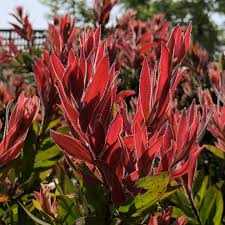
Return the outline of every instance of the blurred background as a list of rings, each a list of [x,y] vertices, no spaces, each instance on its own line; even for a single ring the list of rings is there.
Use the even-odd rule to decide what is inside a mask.
[[[224,33],[225,23],[225,0],[118,0],[112,11],[109,23],[109,26],[113,26],[117,18],[121,17],[128,7],[137,10],[137,18],[143,20],[150,20],[154,14],[163,14],[170,21],[175,24],[180,23],[185,26],[189,21],[193,21],[193,37],[194,41],[198,40],[201,44],[202,47],[206,48],[211,55],[219,50],[221,51],[221,46],[224,50],[225,42],[225,37]],[[92,16],[93,11],[92,8],[93,0],[57,0],[53,1],[49,0],[13,0],[7,1],[1,0],[0,15],[0,28],[10,28],[9,22],[13,20],[9,16],[14,10],[16,6],[21,5],[26,9],[34,28],[39,29],[47,29],[48,22],[51,20],[51,15],[60,15],[69,14],[76,17],[77,21],[87,25],[89,25],[93,17]]]

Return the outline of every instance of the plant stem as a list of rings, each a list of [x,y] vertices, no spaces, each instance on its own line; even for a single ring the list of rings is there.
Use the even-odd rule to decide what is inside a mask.
[[[190,192],[185,186],[184,188],[185,190],[191,205],[191,207],[196,217],[198,222],[199,222],[200,225],[202,225],[201,219],[199,213],[198,209],[195,204],[193,198],[192,193],[190,193]]]

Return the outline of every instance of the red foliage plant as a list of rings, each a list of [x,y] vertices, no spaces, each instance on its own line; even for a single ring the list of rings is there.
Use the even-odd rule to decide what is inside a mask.
[[[0,65],[2,65],[6,64],[10,62],[14,59],[17,58],[20,52],[16,46],[15,45],[13,41],[11,41],[5,46],[3,42],[4,42],[2,38],[0,36]]]
[[[10,93],[9,88],[7,84],[1,81],[0,84],[0,108],[5,108],[7,104],[8,104],[11,99],[12,101],[12,97]]]
[[[4,133],[3,138],[0,144],[0,166],[1,166],[14,159],[18,156],[23,145],[25,139],[27,135],[29,128],[31,125],[38,112],[39,108],[39,101],[38,97],[35,96],[31,97],[25,97],[24,93],[22,92],[19,97],[16,105],[10,117],[10,118],[9,122],[7,117],[6,119]]]
[[[56,89],[54,85],[56,79],[54,76],[54,65],[53,67],[54,59],[52,62],[51,58],[57,57],[60,58],[61,62],[66,65],[69,55],[70,50],[73,48],[77,31],[77,30],[74,26],[74,21],[68,16],[64,16],[66,17],[59,18],[59,25],[49,25],[49,36],[47,42],[48,52],[47,50],[42,53],[42,58],[35,57],[35,63],[33,67],[34,72],[37,86],[39,94],[44,110],[45,115],[52,115],[57,109],[56,105],[58,101],[58,97]],[[57,68],[57,72],[62,72]]]
[[[117,47],[119,50],[119,58],[118,60],[122,67],[126,68],[126,69],[130,68],[136,70],[142,63],[145,57],[147,57],[148,61],[152,63],[154,60],[158,60],[160,55],[160,48],[161,42],[166,43],[169,37],[169,27],[170,23],[161,15],[154,16],[152,20],[148,22],[144,22],[140,20],[135,19],[135,11],[129,9],[126,14],[121,18],[117,21],[117,25],[113,31],[112,34],[117,41]]]
[[[46,115],[52,115],[57,109],[56,105],[57,101],[57,94],[55,86],[51,76],[50,69],[51,64],[50,59],[50,57],[48,51],[44,51],[41,59],[37,57],[35,57],[35,63],[33,67],[37,87],[43,109],[43,113]]]
[[[141,74],[139,94],[135,115],[132,119],[128,117],[127,107],[125,97],[134,93],[127,91],[117,92],[120,82],[118,78],[118,72],[115,68],[115,64],[110,62],[105,39],[100,42],[100,27],[96,31],[90,30],[80,36],[80,46],[76,55],[72,47],[69,53],[67,62],[58,55],[53,53],[50,56],[55,83],[60,97],[60,106],[71,132],[70,136],[52,131],[52,137],[55,142],[64,152],[68,162],[83,178],[88,185],[103,183],[110,191],[112,200],[115,204],[121,203],[130,196],[139,192],[134,185],[136,180],[149,174],[156,174],[163,171],[169,171],[173,178],[178,179],[182,177],[187,186],[191,186],[197,157],[200,151],[199,143],[210,116],[205,110],[202,116],[194,102],[191,107],[180,114],[177,113],[169,119],[167,115],[171,96],[185,71],[179,71],[179,65],[189,49],[190,41],[191,25],[183,35],[180,28],[176,26],[171,35],[167,44],[162,43],[159,63],[149,68],[147,61],[145,59]],[[94,174],[92,176],[84,172],[76,166],[84,162]],[[159,163],[153,163],[158,159]]]
[[[80,29],[75,28],[75,22],[71,17],[67,15],[67,16],[60,18],[59,19],[59,23],[58,25],[54,25],[50,24],[49,26],[49,30],[48,47],[49,51],[52,51],[56,54],[57,58],[58,56],[63,63],[63,64],[67,63],[69,53],[70,49],[74,47],[75,40],[77,33]]]
[[[221,149],[221,150],[225,151],[225,98],[225,71],[221,71],[221,70],[218,63],[211,63],[209,67],[209,75],[212,87],[217,97],[217,104],[214,103],[211,95],[208,89],[200,92],[199,97],[201,104],[207,106],[211,106],[213,110],[213,114],[209,124],[208,129],[211,133],[217,140],[216,144],[217,148]]]
[[[101,25],[105,30],[105,25],[108,23],[110,15],[110,13],[114,5],[116,5],[117,1],[118,0],[95,0],[94,3],[94,7],[93,7],[95,18],[99,25]]]
[[[175,92],[175,96],[176,100],[179,104],[177,107],[182,108],[190,104],[192,99],[198,96],[198,90],[200,86],[205,88],[208,87],[208,66],[209,64],[208,53],[205,49],[200,47],[200,45],[197,41],[192,47],[189,52],[188,57],[186,57],[183,64],[188,67],[188,73],[186,73],[181,82],[178,86]]]
[[[14,23],[11,23],[11,24],[14,28],[17,33],[28,42],[28,45],[30,45],[32,44],[33,36],[33,31],[32,26],[29,20],[28,15],[24,15],[24,11],[23,7],[19,6],[16,8],[16,12],[15,14],[11,14],[16,20],[18,24]]]

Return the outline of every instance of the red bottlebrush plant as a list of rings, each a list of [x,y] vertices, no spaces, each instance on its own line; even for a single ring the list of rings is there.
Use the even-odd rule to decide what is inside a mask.
[[[33,36],[33,31],[32,26],[29,20],[28,15],[24,15],[24,12],[23,7],[19,6],[16,8],[16,12],[15,14],[11,14],[16,20],[18,24],[12,23],[11,24],[14,28],[17,33],[28,42],[28,46],[29,48],[32,44]]]
[[[169,135],[165,136],[164,144],[168,145],[167,149],[169,149],[168,151],[164,151],[160,157],[161,161],[159,168],[160,171],[160,167],[167,171],[171,168],[174,172],[173,177],[181,177],[184,185],[187,190],[191,193],[193,180],[196,168],[197,159],[202,149],[199,144],[203,137],[206,130],[212,114],[212,112],[210,109],[206,109],[206,107],[202,107],[202,115],[200,112],[200,106],[196,105],[193,101],[188,110],[184,109],[181,113],[178,112],[171,114],[170,118],[171,124],[171,131],[169,131]]]
[[[6,83],[5,83],[1,81],[0,84],[0,108],[6,109],[5,108],[6,106],[12,99],[13,98],[10,92],[9,88]]]
[[[209,65],[208,57],[208,53],[205,49],[200,47],[200,45],[197,41],[192,47],[189,53],[185,59],[183,64],[189,68],[187,73],[186,74],[183,78],[176,91],[175,92],[175,98],[179,103],[178,107],[181,108],[188,106],[191,104],[192,99],[198,96],[198,89],[199,87],[206,88],[208,87],[208,63]]]
[[[150,142],[146,141],[147,134],[149,137],[157,135],[158,139],[154,139],[158,145],[154,147],[158,158],[160,159],[159,166],[155,168],[155,172],[164,171],[171,171],[174,177],[179,176],[186,173],[188,177],[187,186],[190,188],[193,178],[195,166],[198,155],[200,152],[200,148],[198,145],[209,121],[210,115],[204,110],[202,117],[199,112],[198,108],[194,103],[187,112],[183,111],[182,115],[174,114],[171,126],[168,122],[164,122],[168,119],[165,115],[168,109],[170,99],[177,85],[184,73],[184,71],[178,73],[178,65],[186,54],[188,50],[190,39],[190,26],[182,39],[179,26],[177,26],[172,34],[167,46],[162,45],[162,50],[160,62],[158,66],[158,78],[156,71],[150,71],[146,59],[141,72],[139,95],[137,107],[137,112],[134,118],[134,129],[134,134],[138,132],[136,140],[138,140],[136,148],[139,160],[138,165],[140,165],[139,172],[139,176],[143,176],[143,170],[145,177],[152,169],[145,171],[147,169],[146,164],[151,168],[151,165],[155,157],[154,153],[150,150],[147,150]],[[141,158],[145,159],[148,163],[142,163]],[[149,159],[142,153],[151,155]],[[173,47],[172,46],[172,40],[174,40]],[[193,172],[189,174],[189,169]],[[141,142],[140,136],[143,137]],[[169,54],[173,51],[173,55]],[[162,125],[164,127],[159,130]],[[186,136],[189,139],[185,140]]]
[[[214,91],[218,98],[217,100],[217,104],[214,104],[210,93],[209,90],[200,91],[199,96],[200,101],[202,106],[212,107],[213,113],[212,117],[208,126],[208,129],[210,132],[217,140],[216,144],[215,144],[217,148],[222,150],[225,151],[225,110],[224,99],[225,101],[224,94],[224,72],[222,73],[219,71],[218,66],[215,62],[214,64],[211,64],[211,69],[210,67],[209,74],[210,78]]]
[[[180,63],[186,54],[190,45],[190,41],[191,27],[190,24],[183,36],[181,32],[180,26],[176,26],[167,44],[168,45],[162,44],[161,47],[161,55],[159,63],[155,68],[150,69],[146,60],[145,59],[141,74],[140,82],[140,86],[137,110],[135,121],[138,121],[139,124],[146,123],[148,129],[155,130],[156,128],[161,126],[165,117],[165,113],[168,108],[169,102],[171,97],[174,92],[177,85],[185,73],[185,70],[179,72],[178,69]]]
[[[52,203],[51,198],[50,191],[48,185],[41,184],[41,187],[40,192],[34,192],[34,195],[36,199],[40,204],[42,208],[45,212],[46,213],[54,218],[58,217],[57,216],[57,210],[56,212],[57,202],[55,198],[53,202]]]
[[[129,10],[122,18],[117,21],[117,25],[112,35],[118,39],[117,46],[120,52],[118,61],[120,62],[121,66],[127,69],[131,68],[133,70],[139,68],[143,61],[145,56],[147,57],[148,61],[153,62],[154,60],[159,58],[160,54],[160,46],[161,42],[165,43],[168,39],[168,30],[170,23],[164,19],[164,17],[159,15],[154,17],[150,22],[145,22],[135,19],[135,11]]]
[[[192,52],[191,53],[192,60],[195,72],[200,76],[200,79],[204,79],[206,73],[208,68],[208,57],[209,59],[208,53],[206,49],[200,47],[200,43],[198,42],[196,42],[192,48]]]
[[[51,115],[55,112],[56,112],[57,107],[56,105],[58,101],[58,96],[57,91],[54,85],[53,79],[52,79],[50,71],[51,65],[49,53],[46,51],[44,51],[41,59],[37,57],[35,59],[35,63],[33,67],[36,82],[38,91],[41,101],[43,108],[43,113],[47,116]]]
[[[199,141],[197,130],[197,120],[199,123],[199,116],[193,106],[188,113],[181,116],[182,124],[187,126],[188,142],[181,143],[185,140],[179,140],[180,130],[178,133],[179,139],[174,135],[174,143],[171,142],[173,135],[171,128],[166,129],[166,111],[168,110],[169,100],[184,72],[178,72],[178,68],[179,64],[187,52],[190,44],[190,37],[191,27],[189,26],[185,34],[182,35],[179,25],[174,30],[167,45],[162,44],[162,48],[160,62],[155,71],[149,69],[147,61],[144,62],[140,80],[140,90],[137,107],[137,111],[133,122],[129,123],[126,111],[126,104],[123,99],[115,96],[123,94],[116,94],[118,83],[116,80],[117,76],[113,65],[110,65],[108,56],[104,50],[104,42],[99,42],[99,29],[94,33],[90,31],[85,43],[85,38],[81,38],[80,58],[76,58],[72,53],[70,56],[68,66],[64,68],[58,57],[54,54],[51,58],[57,80],[57,86],[61,101],[61,106],[73,137],[62,135],[52,131],[53,140],[69,155],[76,159],[77,163],[82,162],[86,162],[90,169],[94,171],[96,179],[107,184],[111,191],[113,203],[120,203],[125,199],[129,192],[135,192],[133,185],[136,180],[153,172],[152,167],[155,157],[161,157],[162,162],[166,158],[172,163],[165,169],[170,170],[175,166],[175,174],[178,176],[183,174],[188,171],[185,164],[198,149],[194,144]],[[171,155],[169,155],[169,148],[172,148]],[[99,43],[96,48],[93,47],[95,43]],[[165,170],[159,167],[158,172]],[[177,151],[180,151],[178,155],[175,155]],[[189,122],[194,119],[194,123]],[[68,156],[68,161],[72,162]],[[82,68],[83,64],[87,66]],[[76,89],[76,84],[79,84]],[[179,163],[179,168],[176,167]],[[161,125],[163,128],[159,129]],[[94,169],[95,166],[98,170]]]
[[[91,29],[85,36],[81,36],[81,46],[79,52],[80,57],[75,57],[71,52],[69,60],[69,66],[65,70],[56,55],[52,55],[51,59],[56,73],[57,82],[57,86],[61,100],[61,106],[73,137],[65,136],[54,132],[52,133],[53,139],[65,152],[77,159],[99,167],[105,180],[108,172],[114,181],[110,180],[107,181],[112,188],[118,190],[121,188],[118,178],[111,172],[111,168],[104,162],[101,159],[111,152],[110,148],[118,146],[118,142],[119,136],[122,131],[122,117],[116,106],[116,99],[119,100],[132,93],[123,92],[118,95],[116,93],[119,83],[116,79],[118,75],[113,64],[110,66],[109,58],[105,50],[106,46],[106,42],[100,42],[100,29],[98,28],[95,33]],[[121,201],[123,195],[122,191],[114,192],[115,201]],[[96,172],[97,177],[102,181],[101,176]],[[69,145],[75,146],[73,148],[68,149]],[[90,166],[91,170],[94,167]]]
[[[203,113],[201,116],[199,109],[200,107],[193,102],[191,106],[188,110],[183,110],[181,114],[177,112],[170,116],[170,121],[163,122],[162,128],[159,128],[152,133],[148,129],[144,123],[140,126],[136,121],[134,125],[134,147],[129,141],[129,149],[135,149],[137,158],[136,165],[133,165],[133,168],[138,168],[130,174],[137,179],[148,175],[149,174],[157,174],[164,171],[169,171],[173,178],[178,178],[177,180],[180,182],[190,191],[192,187],[193,178],[195,173],[196,165],[198,156],[202,149],[199,145],[210,119],[211,113],[206,111],[206,108],[203,109]],[[157,166],[152,165],[157,158],[158,160]]]
[[[219,101],[221,101],[224,105],[225,103],[225,71],[221,71],[221,70],[218,63],[211,63],[209,66],[209,75],[210,81],[214,91],[217,96]]]
[[[113,7],[116,5],[117,1],[118,0],[95,0],[94,3],[93,9],[94,11],[95,18],[98,23],[98,25],[101,25],[103,29],[105,29],[105,25],[108,23],[110,15],[110,13]]]
[[[15,45],[13,41],[10,41],[5,47],[3,44],[3,40],[0,36],[0,65],[6,64],[10,62],[16,58],[17,58],[20,52],[16,46]]]
[[[215,138],[217,139],[216,146],[217,148],[222,150],[225,151],[225,134],[224,136],[225,128],[225,71],[221,71],[221,70],[218,63],[211,63],[209,66],[209,76],[211,84],[215,93],[217,97],[217,104],[214,104],[210,92],[207,90],[201,91],[199,94],[199,98],[202,105],[211,106],[213,110],[213,115],[209,124],[208,129]]]
[[[52,51],[59,57],[63,64],[67,64],[68,57],[70,50],[74,47],[76,35],[77,35],[78,29],[74,26],[75,21],[69,16],[67,15],[63,17],[62,16],[59,20],[59,24],[58,25],[54,25],[50,24],[49,26],[49,30],[48,45],[49,50]]]
[[[31,126],[32,122],[36,116],[38,112],[39,108],[39,100],[36,96],[30,97],[25,97],[24,93],[21,93],[19,97],[16,105],[10,117],[10,118],[9,122],[6,117],[6,119],[5,128],[3,138],[0,144],[0,166],[1,166],[14,159],[18,156],[22,147],[30,126]]]
[[[39,94],[44,110],[43,110],[45,115],[52,115],[56,111],[57,107],[56,105],[58,101],[58,95],[56,89],[54,85],[56,80],[53,70],[50,58],[51,53],[44,51],[41,59],[37,57],[35,59],[35,63],[33,67],[34,72],[38,90]],[[56,56],[60,58],[61,62],[66,65],[68,62],[69,53],[73,48],[77,31],[77,30],[74,26],[74,20],[72,20],[70,16],[66,16],[61,18],[58,18],[59,22],[57,25],[49,25],[49,36],[47,41],[48,45],[48,49],[53,52]]]

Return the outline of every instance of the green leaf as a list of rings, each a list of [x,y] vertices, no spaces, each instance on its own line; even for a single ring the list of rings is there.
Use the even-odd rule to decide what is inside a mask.
[[[24,144],[23,151],[21,155],[20,169],[22,172],[22,182],[23,182],[27,181],[30,177],[33,171],[35,155],[36,154],[35,145],[34,145],[36,137],[35,133],[33,129],[30,129],[27,136]]]
[[[41,204],[36,200],[32,199],[32,200],[34,207],[40,211],[43,211]]]
[[[206,148],[208,150],[214,154],[216,156],[224,160],[225,158],[225,152],[222,150],[216,147],[211,145],[207,145]]]
[[[28,216],[25,210],[17,203],[16,206],[17,206],[18,212],[17,217],[15,221],[17,221],[18,225],[22,225],[26,224],[33,225],[37,225],[37,224],[32,218]],[[32,206],[29,203],[29,206],[27,204],[27,207]]]
[[[88,204],[88,207],[92,215],[101,216],[105,214],[108,206],[107,204],[107,200],[105,195],[103,187],[99,186],[101,187],[89,187],[85,189],[85,197]]]
[[[53,146],[55,146],[54,142],[52,141],[51,137],[47,137],[43,140],[42,141],[40,145],[40,149],[42,150],[46,150],[52,147]]]
[[[193,212],[192,208],[191,208],[189,200],[188,200],[185,191],[184,193],[184,189],[180,189],[180,191],[176,192],[176,194],[172,196],[171,196],[170,200],[173,204],[174,205],[178,208],[179,208],[180,211],[182,211],[182,215],[186,215],[184,216],[191,218],[195,218],[195,214]]]
[[[205,193],[207,189],[209,181],[209,177],[207,176],[205,176],[203,180],[199,190],[198,191],[194,196],[194,201],[198,208],[200,208],[202,204],[202,202],[204,199]]]
[[[73,185],[72,181],[68,175],[67,174],[65,170],[58,164],[57,165],[55,168],[56,176],[58,179],[58,184],[56,184],[58,189],[61,194],[68,195],[73,194],[79,192],[79,188],[77,191],[76,186],[77,185]]]
[[[62,155],[62,151],[55,145],[48,149],[43,151],[39,151],[35,158],[35,162],[47,160],[54,158],[60,155],[61,153]]]
[[[125,204],[120,206],[118,210],[121,213],[131,213],[133,217],[135,217],[139,215],[145,210],[149,208],[149,207],[153,205],[162,198],[164,193],[166,192],[168,184],[170,183],[171,178],[171,174],[167,173],[161,173],[155,176],[148,176],[137,181],[136,186],[136,187],[140,188],[144,188],[148,190],[143,194],[137,195],[136,197],[132,198],[126,203]]]
[[[35,119],[33,122],[33,129],[36,135],[38,135],[39,131],[39,123],[38,119]]]
[[[221,223],[223,215],[224,204],[223,200],[223,196],[220,190],[219,192],[218,190],[216,198],[216,201],[215,206],[216,204],[215,210],[215,214],[213,218],[213,224],[216,225],[221,225]]]
[[[172,217],[174,218],[178,218],[185,215],[185,218],[188,225],[199,225],[199,222],[193,217],[188,217],[185,212],[181,210],[181,209],[174,206],[173,205],[172,212]]]
[[[200,210],[200,214],[201,220],[203,224],[206,224],[207,220],[213,218],[211,214],[214,209],[214,204],[216,201],[218,197],[217,196],[218,190],[219,192],[223,184],[223,181],[221,181],[209,188],[205,195],[202,205],[201,209]]]
[[[73,223],[75,219],[79,218],[81,215],[78,208],[76,206],[75,207],[74,200],[69,198],[68,197],[63,195],[59,195],[58,197],[57,195],[57,212],[63,223],[66,222],[68,223],[66,224],[71,224]]]
[[[34,168],[36,169],[41,168],[49,168],[55,165],[57,165],[55,164],[59,161],[57,160],[48,160],[44,161],[39,161],[34,164]]]
[[[41,225],[52,225],[38,218],[31,213],[19,202],[20,205],[32,220],[33,220],[37,223]]]
[[[162,194],[161,198],[159,199],[162,200],[177,192],[181,187],[182,186],[178,185],[176,186],[167,188],[166,192]]]
[[[136,183],[136,187],[140,188],[149,189],[149,187],[150,187],[156,183],[156,184],[160,182],[160,181],[164,181],[165,179],[167,180],[168,178],[171,179],[171,175],[167,172],[163,172],[155,176],[147,176],[138,180]]]
[[[15,169],[13,168],[11,169],[10,169],[8,173],[8,177],[12,186],[14,186],[16,181],[16,176]]]
[[[62,118],[58,118],[58,119],[51,121],[48,126],[46,130],[50,130],[56,126],[59,122],[61,119]]]

